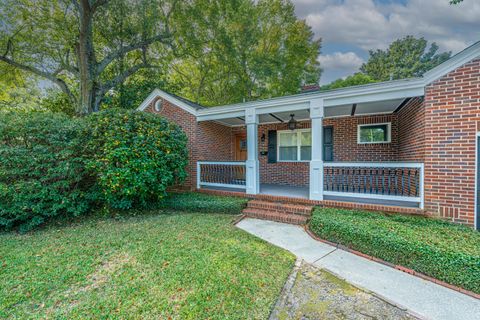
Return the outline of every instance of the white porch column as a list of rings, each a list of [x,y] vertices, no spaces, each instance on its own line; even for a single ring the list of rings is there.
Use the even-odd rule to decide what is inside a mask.
[[[246,194],[258,194],[260,191],[259,170],[258,149],[258,116],[256,113],[255,109],[247,109],[245,113],[245,121],[247,129],[247,150],[246,173]]]
[[[323,200],[323,128],[324,106],[323,99],[315,99],[310,102],[311,132],[312,130],[312,158],[310,164],[310,191],[309,200]]]

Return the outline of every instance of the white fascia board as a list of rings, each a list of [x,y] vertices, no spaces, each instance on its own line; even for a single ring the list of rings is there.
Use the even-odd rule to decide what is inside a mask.
[[[425,86],[437,80],[443,76],[451,72],[465,64],[479,57],[480,57],[480,41],[476,42],[476,43],[455,55],[448,60],[429,71],[425,73],[423,77],[424,78]]]
[[[417,87],[395,91],[383,92],[379,90],[378,92],[365,94],[361,95],[355,94],[355,95],[335,97],[325,99],[325,107],[331,107],[356,103],[356,104],[372,102],[384,101],[400,99],[415,97],[424,95],[424,86],[419,86]]]
[[[273,106],[261,107],[256,108],[256,114],[260,115],[261,114],[277,113],[293,111],[309,109],[309,103],[307,102],[301,102],[299,103],[281,104]]]
[[[216,113],[201,115],[202,114],[197,114],[197,121],[204,121],[219,120],[233,118],[241,117],[245,117],[245,112],[244,110],[242,111],[228,111]]]
[[[184,102],[178,99],[164,91],[159,89],[154,89],[151,94],[147,97],[137,109],[139,111],[144,111],[148,106],[156,97],[160,96],[161,98],[166,100],[186,111],[196,116],[197,114],[197,110]]]
[[[308,109],[310,101],[317,99],[324,99],[324,106],[332,106],[357,103],[407,98],[424,95],[424,83],[422,78],[386,82],[322,92],[308,93],[276,98],[271,99],[217,107],[199,110],[197,111],[199,121],[230,118],[244,114],[247,109],[255,109],[257,114],[261,114]]]

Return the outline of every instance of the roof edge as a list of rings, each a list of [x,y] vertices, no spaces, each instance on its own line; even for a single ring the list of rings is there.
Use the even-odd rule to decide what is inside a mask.
[[[156,88],[150,94],[140,105],[137,109],[137,111],[144,111],[148,106],[151,102],[152,102],[159,96],[164,99],[167,100],[175,105],[188,112],[196,116],[197,114],[197,109],[191,106],[172,95],[160,89]]]
[[[435,81],[451,72],[465,64],[479,57],[480,57],[480,41],[475,43],[456,54],[446,61],[432,69],[426,72],[423,76],[426,85],[430,84]]]

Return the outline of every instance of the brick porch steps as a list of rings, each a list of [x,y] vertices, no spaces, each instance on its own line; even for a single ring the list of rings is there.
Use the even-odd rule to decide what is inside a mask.
[[[310,216],[313,208],[313,206],[303,205],[302,204],[284,203],[270,201],[256,200],[252,200],[248,202],[248,207],[256,209],[274,211],[282,213],[302,215],[306,216]]]
[[[307,223],[312,211],[313,207],[304,205],[275,202],[259,200],[252,200],[248,202],[247,207],[242,211],[246,216],[254,218],[274,221],[298,225],[303,225]]]

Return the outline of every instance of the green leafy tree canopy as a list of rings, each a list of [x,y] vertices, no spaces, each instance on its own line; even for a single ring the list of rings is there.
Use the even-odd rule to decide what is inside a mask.
[[[321,87],[322,90],[328,90],[340,88],[353,86],[367,84],[375,82],[377,82],[369,76],[360,72],[359,72],[345,78],[338,79],[328,84]]]
[[[389,48],[385,50],[378,49],[369,51],[369,60],[361,66],[360,70],[376,81],[384,81],[409,78],[422,76],[425,72],[442,63],[451,57],[451,52],[437,53],[439,48],[434,42],[428,48],[428,42],[423,38],[416,38],[412,36],[407,37],[397,40],[390,44]]]
[[[295,93],[300,90],[302,83],[318,83],[321,71],[317,60],[321,45],[320,40],[315,40],[312,30],[303,20],[299,20],[295,15],[293,4],[288,0],[261,0],[257,1],[245,0],[197,0],[186,14],[178,30],[183,41],[185,56],[171,64],[172,70],[167,79],[172,91],[203,105],[219,105]]]

